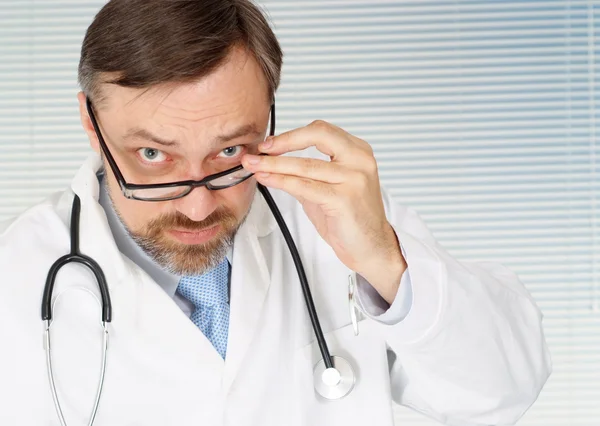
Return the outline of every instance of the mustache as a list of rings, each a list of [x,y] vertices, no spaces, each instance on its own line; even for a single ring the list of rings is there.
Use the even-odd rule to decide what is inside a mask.
[[[220,223],[235,223],[236,219],[235,215],[227,209],[216,210],[204,219],[200,221],[194,221],[183,214],[179,212],[165,214],[152,220],[147,226],[147,231],[150,235],[160,233],[163,229],[176,228],[192,231],[199,231],[213,226]]]

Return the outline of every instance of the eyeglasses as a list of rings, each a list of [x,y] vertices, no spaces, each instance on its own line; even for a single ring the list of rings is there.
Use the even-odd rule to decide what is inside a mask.
[[[101,148],[119,184],[123,194],[126,198],[144,201],[167,201],[181,198],[189,194],[194,188],[203,186],[210,190],[219,190],[229,188],[239,184],[251,177],[253,173],[244,169],[241,164],[233,168],[217,173],[208,176],[199,181],[193,180],[188,180],[175,182],[154,184],[139,184],[127,183],[116,163],[106,144],[98,125],[90,99],[86,97],[86,106]],[[270,113],[270,136],[274,135],[275,131],[275,102],[272,103]]]

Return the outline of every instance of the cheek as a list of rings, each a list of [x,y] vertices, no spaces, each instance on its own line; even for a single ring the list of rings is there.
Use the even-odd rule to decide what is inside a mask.
[[[121,217],[128,229],[135,231],[139,231],[141,225],[149,221],[145,214],[145,210],[142,206],[138,206],[139,202],[133,200],[129,200],[122,197],[119,201],[115,200],[115,203],[119,203],[115,207],[117,208]]]
[[[160,215],[162,203],[149,203],[128,199],[123,196],[118,188],[116,193],[111,191],[114,207],[127,229],[139,233],[140,231],[144,231],[145,225],[151,222],[152,219]]]

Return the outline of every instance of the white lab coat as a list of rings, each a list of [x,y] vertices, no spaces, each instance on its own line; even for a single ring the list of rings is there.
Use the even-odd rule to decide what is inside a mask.
[[[231,312],[227,360],[223,361],[203,334],[160,287],[145,272],[118,251],[98,199],[98,182],[95,174],[102,163],[93,155],[78,172],[69,190],[55,195],[0,227],[0,425],[59,426],[48,383],[40,308],[47,272],[53,262],[70,250],[69,225],[73,192],[81,197],[80,250],[100,263],[108,281],[113,309],[105,385],[95,425],[102,426],[228,425],[233,426],[393,426],[392,402],[402,404],[449,425],[513,425],[536,399],[552,368],[542,330],[540,310],[515,275],[499,265],[459,263],[438,245],[416,213],[385,198],[387,213],[405,250],[413,288],[412,308],[404,321],[391,325],[380,323],[367,312],[361,318],[358,337],[354,335],[348,307],[348,270],[318,235],[297,202],[285,193],[272,190],[300,251],[330,351],[351,360],[358,378],[353,393],[339,401],[326,401],[314,394],[313,367],[320,358],[306,311],[297,274],[283,238],[263,198],[258,192],[248,217],[236,237],[233,251]],[[58,391],[69,426],[87,424],[99,375],[101,339],[99,293],[90,271],[75,264],[59,273],[54,295],[53,354]]]

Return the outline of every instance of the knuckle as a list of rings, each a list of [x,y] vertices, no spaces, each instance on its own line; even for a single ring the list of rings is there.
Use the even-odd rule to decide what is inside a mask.
[[[361,166],[361,168],[369,173],[373,173],[377,171],[377,162],[372,147],[368,144],[364,144],[366,145],[357,151],[357,157],[358,161]]]
[[[311,122],[309,126],[314,129],[319,130],[326,131],[330,129],[330,126],[328,122],[318,119],[320,120],[315,120]]]
[[[346,181],[346,185],[343,185],[340,189],[342,190],[341,194],[346,201],[356,200],[357,197],[363,197],[366,190],[368,190],[369,183],[369,179],[367,175],[363,172],[359,171],[351,171]]]
[[[316,161],[312,160],[311,160],[304,163],[303,168],[305,173],[310,176],[319,171],[319,165]]]
[[[360,190],[364,190],[368,188],[369,181],[369,177],[364,173],[360,172],[356,172],[354,177],[355,187]]]
[[[364,146],[364,150],[367,155],[371,157],[374,157],[374,152],[373,148],[370,144],[365,142],[363,146]]]
[[[378,167],[376,159],[375,159],[372,155],[367,158],[366,158],[364,163],[365,165],[365,170],[371,175],[377,174],[378,172]]]

